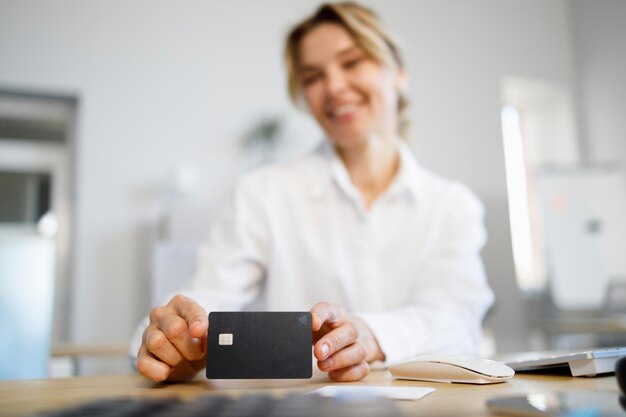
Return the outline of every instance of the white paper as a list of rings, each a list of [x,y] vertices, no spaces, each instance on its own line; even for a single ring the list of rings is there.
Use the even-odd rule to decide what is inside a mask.
[[[406,387],[384,386],[373,386],[369,385],[365,386],[353,385],[331,385],[309,392],[315,394],[326,397],[352,397],[375,396],[385,397],[397,400],[417,400],[435,391],[435,388],[425,387]]]

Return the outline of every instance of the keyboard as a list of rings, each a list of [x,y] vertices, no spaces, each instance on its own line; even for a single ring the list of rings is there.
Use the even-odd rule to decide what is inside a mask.
[[[204,396],[191,400],[182,400],[174,397],[168,398],[123,398],[99,400],[67,409],[37,414],[36,417],[227,417],[378,417],[402,417],[403,415],[392,400],[386,398],[372,397],[327,398],[311,394],[294,394],[280,398],[267,395],[245,395],[238,398],[234,398],[222,395]]]

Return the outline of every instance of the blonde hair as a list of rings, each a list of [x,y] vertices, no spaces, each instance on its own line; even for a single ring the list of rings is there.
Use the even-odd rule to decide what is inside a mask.
[[[353,2],[341,2],[322,4],[313,15],[296,25],[288,34],[285,49],[285,61],[288,79],[288,91],[293,102],[297,103],[301,90],[301,80],[299,69],[300,42],[304,36],[318,26],[324,23],[334,23],[344,28],[361,48],[374,60],[390,68],[404,68],[403,61],[399,49],[389,34],[383,27],[378,16],[372,10]],[[399,92],[398,105],[398,134],[405,139],[409,137],[408,101],[403,92]]]

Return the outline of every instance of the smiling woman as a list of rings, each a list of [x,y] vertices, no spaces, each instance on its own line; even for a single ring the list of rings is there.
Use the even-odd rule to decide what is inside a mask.
[[[398,170],[399,162],[394,141],[399,137],[408,137],[407,101],[403,94],[406,84],[406,77],[399,51],[372,11],[353,3],[325,4],[311,17],[294,28],[288,36],[285,55],[290,95],[296,103],[301,96],[308,109],[334,145],[337,152],[348,168],[352,181],[361,192],[366,206],[370,208],[375,199],[387,189]]]
[[[398,51],[372,11],[353,3],[324,4],[315,14],[294,28],[287,38],[286,59],[291,98],[302,101],[328,137],[316,151],[296,161],[264,168],[241,179],[226,217],[214,227],[209,243],[200,253],[197,271],[189,286],[163,307],[155,308],[136,334],[131,353],[138,352],[137,369],[154,380],[187,380],[204,366],[207,349],[208,311],[252,309],[311,312],[314,351],[318,367],[336,381],[356,381],[368,375],[372,362],[390,363],[429,353],[475,353],[481,335],[481,320],[493,300],[479,256],[485,240],[482,205],[470,191],[459,183],[445,180],[420,167],[403,138],[406,132],[404,91],[406,76]]]
[[[384,110],[396,113],[397,117],[387,114],[386,119],[396,125],[394,132],[407,139],[409,134],[409,124],[407,115],[408,101],[404,94],[406,79],[402,58],[398,49],[373,12],[354,3],[337,3],[322,6],[313,16],[294,28],[288,37],[285,53],[289,92],[293,101],[297,102],[302,93],[311,111],[318,109],[317,105],[335,106],[335,112],[341,115],[353,112],[355,106],[341,107],[341,97],[335,97],[335,103],[319,103],[325,84],[333,90],[345,87],[341,84],[353,82],[365,87],[365,91],[377,86],[384,94]],[[316,118],[321,125],[322,120],[315,112]]]
[[[359,145],[368,140],[370,136],[377,135],[383,138],[389,138],[396,135],[397,129],[395,116],[398,98],[398,87],[402,82],[404,73],[394,68],[388,68],[375,61],[362,50],[342,27],[334,24],[323,24],[311,31],[301,42],[301,67],[304,98],[312,114],[328,135],[339,148],[352,147]]]

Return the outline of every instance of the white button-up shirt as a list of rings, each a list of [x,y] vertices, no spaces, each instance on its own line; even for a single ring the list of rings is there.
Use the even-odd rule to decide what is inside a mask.
[[[234,310],[304,311],[321,301],[337,303],[351,313],[359,316],[370,326],[389,363],[423,354],[438,353],[471,353],[476,351],[480,340],[482,318],[493,301],[493,295],[487,283],[479,252],[486,240],[482,205],[466,187],[456,182],[447,181],[420,167],[406,143],[399,143],[400,164],[398,173],[386,191],[367,209],[360,193],[352,183],[347,170],[330,143],[326,142],[310,155],[295,162],[262,168],[240,179],[230,207],[223,219],[214,226],[209,241],[201,248],[195,275],[182,293],[198,301],[207,311]]]

